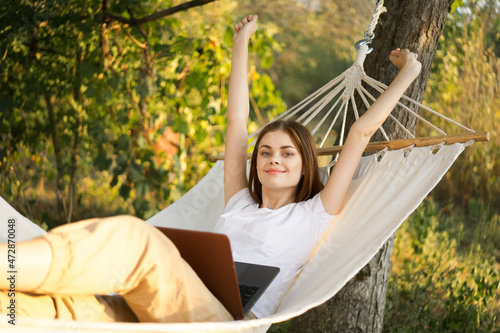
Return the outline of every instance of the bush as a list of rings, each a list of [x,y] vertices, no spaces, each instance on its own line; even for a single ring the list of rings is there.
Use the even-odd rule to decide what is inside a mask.
[[[447,206],[441,207],[429,198],[421,206],[399,229],[394,246],[393,265],[388,290],[384,332],[492,332],[500,329],[498,321],[500,306],[498,298],[499,286],[499,266],[495,254],[491,252],[494,243],[500,240],[499,236],[484,238],[491,241],[487,243],[470,242],[490,228],[497,231],[499,214],[495,212],[488,215],[488,219],[480,223],[473,222],[480,219],[484,211],[451,209]]]

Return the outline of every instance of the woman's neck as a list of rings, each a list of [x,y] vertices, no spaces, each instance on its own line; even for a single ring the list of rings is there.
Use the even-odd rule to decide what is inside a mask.
[[[296,189],[289,189],[271,190],[262,188],[262,203],[259,208],[266,208],[275,210],[280,208],[291,203],[295,202],[296,193]]]

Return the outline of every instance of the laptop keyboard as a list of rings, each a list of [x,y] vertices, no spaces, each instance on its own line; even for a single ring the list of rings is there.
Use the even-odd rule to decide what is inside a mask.
[[[254,294],[258,291],[259,287],[254,285],[240,284],[239,285],[240,292],[242,303],[242,307],[245,307],[248,302]]]

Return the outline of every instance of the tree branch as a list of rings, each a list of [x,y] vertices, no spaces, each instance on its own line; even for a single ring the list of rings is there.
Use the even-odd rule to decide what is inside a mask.
[[[194,0],[189,2],[188,2],[166,9],[138,19],[128,19],[114,14],[108,13],[104,13],[104,20],[108,22],[111,21],[116,21],[127,24],[132,25],[138,25],[159,19],[187,9],[205,5],[212,2],[216,1],[218,0]]]
[[[140,48],[143,49],[147,49],[147,44],[142,43],[140,42],[134,37],[125,29],[124,30],[123,30],[125,33],[127,35],[132,42]]]

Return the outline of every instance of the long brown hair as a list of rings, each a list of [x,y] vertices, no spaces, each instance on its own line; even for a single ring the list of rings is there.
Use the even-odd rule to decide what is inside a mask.
[[[304,174],[301,178],[297,186],[297,190],[295,202],[305,201],[313,197],[323,189],[323,185],[320,179],[316,152],[314,140],[308,129],[304,126],[294,121],[281,120],[270,123],[260,132],[254,147],[252,155],[249,176],[249,190],[252,197],[259,205],[262,204],[262,185],[258,178],[257,167],[258,147],[263,136],[269,132],[278,131],[284,131],[289,135],[301,156],[302,160],[302,166]]]

